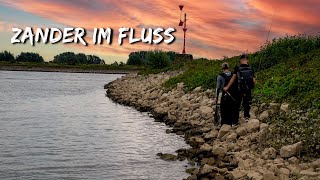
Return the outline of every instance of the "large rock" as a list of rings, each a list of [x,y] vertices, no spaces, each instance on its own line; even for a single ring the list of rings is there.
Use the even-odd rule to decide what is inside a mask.
[[[222,125],[220,130],[219,131],[217,139],[218,137],[219,139],[223,137],[225,135],[230,132],[231,128],[231,126],[229,125],[223,124],[225,125]]]
[[[214,155],[221,157],[224,157],[227,152],[227,149],[223,147],[219,146],[214,146],[212,149],[213,156]]]
[[[258,119],[252,119],[250,120],[245,125],[245,129],[246,127],[247,132],[252,133],[250,132],[254,132],[258,130],[259,130],[260,127],[260,123]]]
[[[191,137],[189,140],[190,145],[195,146],[199,146],[205,143],[204,139],[203,139],[200,137]]]
[[[289,158],[288,161],[289,163],[294,164],[299,164],[299,159],[293,156],[294,157]]]
[[[288,158],[298,154],[302,149],[302,143],[301,141],[297,143],[292,145],[284,146],[280,149],[280,156],[284,158]]]
[[[281,103],[280,109],[282,112],[287,113],[289,109],[289,104],[285,103],[283,103],[282,105]]]
[[[301,175],[312,177],[316,177],[320,175],[320,173],[314,172],[313,170],[309,169],[305,170],[303,170],[300,172],[300,176]]]
[[[268,173],[264,173],[263,176],[263,180],[275,180],[276,178],[274,174],[270,172],[266,172]]]
[[[229,172],[230,176],[231,174],[232,179],[236,179],[235,180],[244,178],[245,177],[246,177],[248,172],[244,170],[237,170]]]
[[[313,168],[317,169],[315,168],[320,168],[320,159],[314,161],[310,164],[314,167]]]
[[[214,168],[214,167],[207,164],[204,165],[204,166],[200,168],[199,173],[201,175],[205,175],[210,173],[213,172]]]
[[[276,157],[276,152],[277,152],[274,148],[270,147],[271,148],[267,148],[263,150],[262,155],[261,153],[262,158],[266,160],[272,158],[270,159],[275,159]]]
[[[213,114],[213,108],[206,106],[202,106],[198,109],[200,109],[200,114],[201,112],[202,117],[204,117],[210,114]]]
[[[262,122],[266,122],[268,120],[269,116],[269,112],[266,110],[267,111],[263,111],[259,116],[259,118]]]
[[[215,138],[218,136],[218,131],[216,130],[211,130],[210,132],[206,134],[204,138],[206,139],[210,139]]]
[[[263,180],[263,176],[258,172],[253,171],[249,171],[247,175],[248,178],[252,180]]]
[[[166,154],[168,153],[162,154],[164,153],[158,153],[157,156],[158,156],[162,159],[168,161],[173,161],[177,160],[177,156],[172,154]]]
[[[247,131],[246,128],[241,126],[242,127],[238,127],[236,130],[236,132],[239,136],[243,136],[247,135]]]
[[[210,144],[204,143],[206,144],[201,145],[200,150],[203,151],[207,152],[212,151],[212,146],[208,145]]]
[[[194,93],[198,93],[202,91],[202,90],[201,86],[197,87],[193,90]]]
[[[290,170],[286,168],[280,168],[279,170],[279,174],[281,174],[288,175],[289,177],[290,173]]]
[[[236,140],[238,135],[236,135],[238,134],[233,132],[231,133],[226,137],[226,141],[231,142]]]

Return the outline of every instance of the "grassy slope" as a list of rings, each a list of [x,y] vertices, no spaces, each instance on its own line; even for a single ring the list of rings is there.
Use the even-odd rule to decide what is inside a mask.
[[[249,55],[250,63],[257,73],[258,83],[254,91],[254,102],[259,104],[265,102],[288,102],[293,108],[301,111],[308,118],[301,118],[301,115],[294,115],[287,117],[278,115],[273,117],[270,121],[274,123],[275,127],[273,132],[270,136],[268,142],[265,142],[267,146],[271,145],[278,148],[283,145],[296,142],[301,140],[305,142],[303,152],[311,156],[320,156],[320,119],[319,121],[320,106],[320,36],[307,37],[305,36],[293,36],[276,40],[261,47],[261,51]],[[216,78],[220,71],[220,66],[223,61],[211,61],[202,59],[186,63],[185,66],[187,70],[182,74],[176,77],[170,79],[163,85],[169,89],[173,87],[179,82],[184,82],[187,90],[191,90],[201,85],[204,89],[215,89]],[[234,57],[225,60],[233,67],[238,63],[239,57]]]

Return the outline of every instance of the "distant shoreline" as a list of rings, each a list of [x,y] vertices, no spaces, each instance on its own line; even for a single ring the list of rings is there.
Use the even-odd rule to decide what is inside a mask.
[[[0,67],[0,71],[22,71],[41,72],[56,72],[75,73],[87,73],[106,74],[123,74],[136,73],[140,70],[120,69],[84,69],[77,67],[51,67],[47,66],[39,67],[21,66],[9,65],[1,65]]]

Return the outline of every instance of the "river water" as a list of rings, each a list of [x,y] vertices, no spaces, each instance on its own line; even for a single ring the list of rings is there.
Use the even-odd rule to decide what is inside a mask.
[[[90,74],[70,73],[20,72],[0,71],[0,180],[15,179],[41,179],[45,180],[56,179],[152,179],[181,179],[189,176],[184,172],[187,162],[168,162],[160,159],[155,155],[160,152],[165,153],[173,153],[178,149],[187,147],[182,137],[172,134],[165,134],[166,127],[163,123],[156,122],[146,113],[142,113],[130,108],[115,103],[106,97],[103,85],[122,76],[120,75]]]

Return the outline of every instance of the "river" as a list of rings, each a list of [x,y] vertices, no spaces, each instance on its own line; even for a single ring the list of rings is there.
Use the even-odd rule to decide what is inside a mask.
[[[174,134],[166,134],[165,131],[168,127],[161,123],[157,122],[147,113],[141,113],[132,108],[116,104],[106,97],[103,85],[123,75],[40,72],[6,71],[0,71],[0,180],[19,179],[41,179],[45,180],[58,179],[154,179],[180,179],[188,177],[184,170],[187,163],[178,161],[172,162],[163,161],[156,156],[157,152],[171,153],[180,148],[187,148],[183,138]]]

